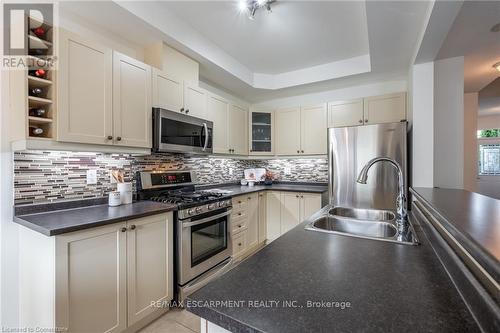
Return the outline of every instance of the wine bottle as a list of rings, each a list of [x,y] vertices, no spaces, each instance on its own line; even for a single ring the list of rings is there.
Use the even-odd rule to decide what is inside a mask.
[[[37,97],[43,94],[43,89],[41,88],[31,88],[30,91],[30,95],[33,96]]]
[[[41,136],[44,132],[45,131],[41,128],[34,126],[30,126],[29,129],[30,135],[33,136]]]
[[[46,110],[41,108],[30,108],[29,111],[29,116],[36,117],[45,117],[46,113]]]
[[[42,69],[37,69],[35,70],[30,70],[29,73],[30,76],[34,76],[40,78],[45,78],[46,74],[47,74],[46,70]]]
[[[42,27],[38,27],[31,30],[33,31],[33,32],[37,37],[42,38],[43,38],[46,32],[44,28]]]

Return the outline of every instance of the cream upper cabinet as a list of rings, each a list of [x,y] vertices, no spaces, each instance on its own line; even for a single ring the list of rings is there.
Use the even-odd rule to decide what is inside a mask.
[[[300,194],[292,192],[283,192],[281,198],[281,234],[283,234],[295,227],[300,222],[301,212],[301,207]]]
[[[57,140],[61,141],[94,144],[112,144],[113,129],[112,90],[112,69],[113,55],[111,49],[62,30],[60,30],[59,66],[57,82],[58,96],[58,131]]]
[[[295,107],[291,108],[281,109],[275,111],[276,127],[276,155],[295,155],[300,153],[300,131],[301,127],[300,120],[300,107]]]
[[[153,107],[161,108],[173,111],[180,111],[184,105],[184,88],[183,81],[153,67],[153,92],[152,96],[153,100]]]
[[[327,108],[326,103],[314,106],[302,107],[300,115],[301,135],[301,154],[327,154]]]
[[[406,93],[396,93],[387,95],[364,98],[364,124],[370,124],[383,123],[398,122],[406,119]]]
[[[249,111],[249,147],[250,155],[274,155],[274,131],[275,123],[273,110],[267,110],[257,109]]]
[[[200,118],[206,118],[207,100],[207,96],[206,91],[193,84],[188,83],[184,82],[184,112],[189,115]]]
[[[301,211],[300,222],[304,221],[306,219],[321,209],[321,194],[309,193],[302,193],[300,194],[301,198]]]
[[[113,52],[113,123],[114,143],[118,145],[137,147],[151,148],[152,113],[151,94],[151,67],[141,62],[117,52]]]
[[[224,154],[229,152],[229,147],[228,142],[229,136],[228,132],[229,126],[229,102],[226,100],[217,96],[211,94],[208,96],[207,119],[213,122],[213,151],[216,153],[222,153]]]
[[[281,193],[274,191],[268,191],[266,194],[266,237],[269,242],[277,238],[281,235]]]
[[[253,248],[259,244],[259,198],[257,192],[247,196],[246,201],[247,199],[247,219],[248,217],[247,224],[247,246],[249,249]]]
[[[173,255],[173,222],[165,215],[156,215],[127,222],[127,254],[128,326],[134,324],[156,310],[152,305],[153,302],[167,302],[173,298],[173,265],[172,261]]]
[[[244,108],[234,104],[230,104],[229,117],[228,127],[229,135],[229,140],[228,144],[232,154],[243,155],[248,155],[248,111]]]
[[[127,292],[126,279],[127,234],[121,230],[126,229],[126,223],[117,223],[112,225],[56,236],[55,258],[56,270],[56,327],[65,327],[68,332],[122,332],[127,326]]]
[[[357,100],[331,102],[328,106],[328,127],[334,127],[357,126],[363,124],[363,99],[355,99]]]

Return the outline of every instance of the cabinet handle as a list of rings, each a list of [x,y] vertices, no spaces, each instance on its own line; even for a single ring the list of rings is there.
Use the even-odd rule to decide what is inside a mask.
[[[363,123],[363,120],[361,119],[357,122],[362,123]]]
[[[241,204],[243,202],[239,200],[238,203],[239,204]]]
[[[301,198],[303,198],[303,195],[301,195]]]
[[[190,110],[188,109],[186,109],[185,113],[188,114]]]
[[[241,246],[242,244],[243,243],[238,243],[238,246]]]
[[[127,228],[123,227],[121,228],[121,232],[126,232],[127,230]]]
[[[130,230],[135,230],[136,229],[136,225],[131,225],[130,228]]]
[[[365,119],[365,123],[366,123],[370,120],[367,119]]]
[[[250,200],[253,198],[249,197],[246,199]]]
[[[297,150],[297,153],[300,153],[300,150]]]
[[[181,107],[180,112],[184,112],[184,108],[182,108]]]
[[[241,225],[238,225],[238,228],[241,228]]]
[[[304,150],[301,150],[301,153],[304,153]]]
[[[121,137],[117,137],[116,139],[117,141],[121,141],[123,139]]]
[[[237,214],[240,216],[243,214],[241,212]]]
[[[299,195],[296,195],[296,198],[299,198]]]
[[[112,140],[113,138],[113,136],[109,135],[108,137],[107,135],[107,140]]]

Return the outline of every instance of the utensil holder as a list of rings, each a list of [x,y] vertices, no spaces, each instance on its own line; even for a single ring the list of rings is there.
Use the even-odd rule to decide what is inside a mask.
[[[128,204],[132,203],[132,183],[130,182],[126,182],[124,183],[117,183],[117,189],[119,193],[120,191],[121,203],[124,204]]]

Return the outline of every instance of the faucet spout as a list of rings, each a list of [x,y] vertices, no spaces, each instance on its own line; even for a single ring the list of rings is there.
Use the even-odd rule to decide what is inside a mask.
[[[369,169],[376,163],[381,162],[386,162],[392,165],[396,169],[398,177],[398,193],[396,201],[396,212],[397,216],[398,224],[402,225],[406,218],[406,214],[405,203],[406,199],[405,192],[405,187],[404,178],[403,174],[402,169],[398,162],[390,158],[386,157],[378,157],[372,159],[365,164],[359,174],[356,181],[361,184],[367,184],[368,173]]]

